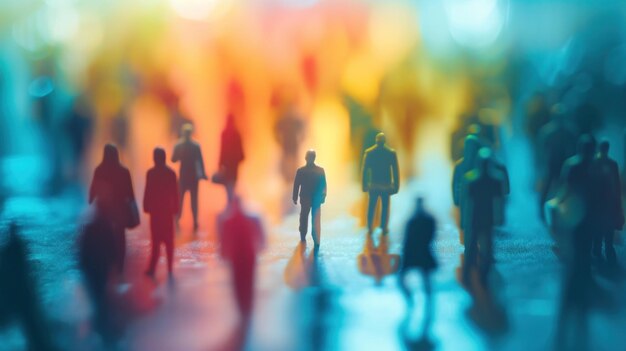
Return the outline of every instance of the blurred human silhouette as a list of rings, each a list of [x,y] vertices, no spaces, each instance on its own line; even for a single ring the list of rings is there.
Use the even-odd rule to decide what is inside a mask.
[[[539,166],[540,196],[540,208],[541,210],[551,194],[553,194],[559,185],[562,167],[566,160],[576,153],[576,131],[567,123],[565,115],[559,110],[563,107],[555,107],[556,112],[552,120],[543,126],[539,131],[538,140],[537,159]],[[545,218],[543,209],[540,217]]]
[[[265,246],[265,235],[260,218],[250,214],[245,213],[240,199],[234,196],[225,211],[219,215],[217,222],[218,232],[221,242],[221,255],[231,266],[233,277],[235,295],[238,307],[245,324],[248,323],[253,309],[255,275],[257,256],[259,252]]]
[[[452,191],[454,204],[458,211],[458,219],[460,230],[460,239],[461,243],[465,243],[464,237],[468,235],[470,230],[469,221],[469,212],[467,211],[468,203],[467,194],[466,174],[475,168],[479,149],[481,145],[479,139],[474,135],[470,135],[465,138],[463,153],[463,157],[457,161],[453,172]]]
[[[300,146],[304,138],[305,130],[305,121],[296,113],[295,108],[291,107],[281,114],[276,122],[274,130],[275,136],[281,151],[281,173],[286,182],[294,179],[300,153]]]
[[[499,174],[493,172],[490,166],[491,158],[491,152],[487,147],[479,150],[479,156],[477,167],[466,174],[467,189],[470,217],[470,235],[466,236],[466,252],[463,279],[465,283],[470,283],[470,269],[474,266],[478,266],[481,280],[485,285],[493,260],[493,230],[498,221],[499,206],[503,203],[502,199],[505,195],[505,183]]]
[[[597,257],[602,257],[602,244],[604,241],[604,247],[605,257],[609,264],[614,265],[617,263],[615,249],[613,244],[615,231],[621,230],[624,225],[624,217],[621,192],[621,185],[619,173],[619,167],[616,161],[608,156],[610,145],[608,141],[602,141],[599,146],[599,152],[593,164],[594,181],[597,185],[597,191],[594,192],[595,198],[592,208],[595,224],[595,233],[593,245],[593,254]]]
[[[7,240],[0,244],[0,280],[2,288],[0,288],[0,327],[8,326],[12,322],[17,322],[22,327],[28,350],[47,351],[56,350],[46,320],[33,276],[34,272],[29,259],[29,252],[26,242],[20,237],[16,223],[11,223],[8,229]]]
[[[65,128],[70,147],[71,161],[70,167],[73,171],[72,175],[75,179],[79,177],[85,154],[88,148],[89,142],[93,129],[93,111],[86,98],[79,97],[75,99],[68,117],[65,122]]]
[[[431,248],[431,244],[435,236],[436,222],[433,216],[424,208],[424,198],[417,198],[417,205],[416,210],[409,220],[406,227],[403,245],[402,260],[399,277],[401,288],[410,305],[412,304],[411,293],[405,281],[406,275],[412,270],[419,269],[421,273],[424,287],[424,291],[427,298],[426,305],[427,310],[431,308],[431,298],[432,292],[430,278],[431,271],[437,268],[437,263],[433,255]]]
[[[397,193],[400,185],[399,174],[399,167],[396,152],[386,145],[386,138],[384,133],[379,133],[376,137],[376,144],[365,151],[362,164],[362,190],[369,193],[369,197],[367,215],[367,225],[369,234],[373,233],[374,217],[375,211],[379,198],[382,206],[381,221],[381,226],[383,234],[388,234],[388,225],[390,206],[390,196]]]
[[[92,318],[95,328],[107,342],[110,335],[110,318],[107,297],[107,288],[110,274],[116,264],[115,256],[109,254],[115,250],[115,241],[113,238],[113,229],[110,222],[101,215],[96,212],[95,216],[83,227],[78,239],[78,260],[85,284],[88,293],[93,307],[93,313]]]
[[[378,245],[375,245],[374,240],[372,235],[367,235],[362,253],[357,258],[357,262],[360,273],[366,275],[373,277],[376,285],[381,285],[384,277],[396,273],[400,266],[400,254],[389,254],[389,239],[387,235],[384,235],[380,237]]]
[[[434,218],[424,207],[424,199],[420,196],[417,200],[416,210],[409,220],[406,227],[402,251],[402,259],[399,272],[399,279],[400,287],[407,301],[409,308],[407,311],[406,329],[408,329],[408,320],[413,310],[414,305],[412,292],[407,281],[407,275],[418,268],[421,274],[425,297],[424,304],[424,316],[422,326],[422,331],[420,339],[416,341],[411,341],[408,337],[406,332],[402,334],[405,343],[413,345],[415,349],[428,349],[433,345],[428,334],[429,332],[434,313],[433,308],[431,278],[430,277],[431,272],[437,268],[437,263],[430,248],[435,235],[436,226],[436,222]]]
[[[124,266],[126,247],[125,229],[134,227],[139,224],[139,217],[132,184],[130,173],[120,162],[117,147],[111,144],[107,144],[104,148],[104,153],[102,162],[96,167],[89,193],[89,204],[95,202],[98,217],[107,221],[110,227],[114,243],[114,249],[110,254],[114,256],[118,271],[122,274]]]
[[[154,276],[157,262],[160,255],[161,244],[165,245],[168,273],[171,277],[172,272],[174,245],[174,218],[179,211],[179,204],[176,173],[166,165],[166,152],[161,148],[155,148],[153,156],[155,165],[147,173],[147,177],[143,202],[144,212],[150,213],[150,220],[152,247],[150,262],[146,274],[150,276]]]
[[[221,142],[219,160],[219,172],[212,177],[213,182],[221,184],[225,186],[229,201],[233,197],[237,179],[238,177],[238,169],[240,164],[244,159],[244,153],[240,134],[235,125],[234,117],[232,114],[227,117],[226,125],[221,135]]]
[[[596,206],[596,195],[599,188],[593,169],[596,146],[594,139],[588,135],[583,135],[578,140],[578,154],[568,159],[563,166],[562,176],[565,184],[565,190],[558,198],[558,203],[570,202],[577,210],[570,213],[568,221],[571,225],[572,229],[571,241],[572,255],[569,259],[572,274],[576,276],[576,280],[589,280],[591,276],[590,266],[593,235],[598,229],[594,220],[594,206]],[[608,201],[605,199],[597,199],[601,201]]]
[[[181,129],[181,138],[175,146],[171,160],[173,162],[180,162],[179,175],[179,210],[178,219],[180,218],[182,211],[185,193],[189,192],[190,198],[194,230],[198,230],[198,187],[200,179],[207,179],[200,145],[191,139],[193,128],[193,124],[184,124]]]
[[[292,196],[294,204],[297,204],[299,197],[301,208],[299,226],[300,238],[302,242],[306,241],[306,235],[308,231],[308,225],[309,213],[311,213],[311,218],[312,226],[311,230],[314,243],[316,247],[320,245],[321,225],[321,205],[325,202],[327,190],[327,184],[324,169],[315,164],[316,154],[315,150],[308,150],[305,157],[306,165],[298,169],[295,176]]]

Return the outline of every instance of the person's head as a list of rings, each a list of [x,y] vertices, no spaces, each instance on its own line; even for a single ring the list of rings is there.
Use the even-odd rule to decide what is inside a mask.
[[[227,116],[226,121],[226,127],[229,128],[234,128],[235,124],[235,119],[233,114],[231,113],[230,112]]]
[[[422,196],[418,196],[420,197],[417,197],[417,207],[416,207],[418,211],[422,211],[424,208],[424,198]]]
[[[596,144],[594,139],[589,135],[585,134],[580,137],[578,141],[578,153],[583,159],[587,160],[592,159],[596,150]]]
[[[316,158],[316,154],[315,150],[311,149],[306,152],[305,159],[307,163],[308,164],[312,164],[314,163]]]
[[[105,164],[111,165],[112,164],[119,164],[119,153],[117,147],[113,144],[108,143],[104,146],[103,159],[102,163]]]
[[[610,147],[610,143],[606,140],[604,140],[600,143],[599,147],[599,151],[600,155],[604,157],[608,156],[609,151]]]
[[[465,138],[464,147],[464,159],[468,161],[474,160],[480,147],[480,141],[476,135],[469,135]]]
[[[474,123],[470,125],[469,125],[467,129],[467,134],[470,135],[480,136],[482,132],[482,126],[481,128],[480,124]]]
[[[384,146],[386,142],[386,138],[385,134],[381,132],[376,135],[376,139],[375,140],[377,145],[380,146]]]
[[[488,170],[489,162],[492,156],[492,152],[490,148],[486,147],[482,147],[478,152],[478,166],[480,170],[484,173],[488,172]]]
[[[191,136],[193,132],[194,127],[193,126],[191,123],[185,123],[181,128],[181,136],[186,140],[192,139],[191,138]]]
[[[153,152],[153,159],[156,166],[164,166],[166,163],[166,153],[164,149],[159,147],[156,147]]]

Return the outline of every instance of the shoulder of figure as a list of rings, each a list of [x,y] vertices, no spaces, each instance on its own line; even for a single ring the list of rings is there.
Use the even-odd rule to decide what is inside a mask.
[[[366,154],[364,155],[366,155],[371,152],[377,148],[377,145],[373,145],[375,146],[372,146],[366,149],[364,153]]]
[[[385,144],[384,149],[390,153],[394,154],[396,153],[395,149],[392,148],[386,145]]]

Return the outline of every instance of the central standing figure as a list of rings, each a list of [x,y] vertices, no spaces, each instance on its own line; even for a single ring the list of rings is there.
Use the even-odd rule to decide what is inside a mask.
[[[316,154],[315,150],[308,150],[305,157],[306,165],[298,169],[295,177],[293,191],[293,201],[296,205],[299,195],[301,207],[299,232],[300,230],[301,241],[305,243],[305,239],[308,229],[308,220],[309,214],[311,211],[312,233],[315,247],[319,247],[320,241],[320,230],[321,206],[325,201],[327,190],[327,184],[324,169],[315,164]]]
[[[198,184],[201,179],[207,179],[205,171],[201,149],[198,143],[191,139],[193,128],[192,124],[187,123],[182,126],[181,130],[182,138],[175,146],[171,161],[176,162],[180,161],[179,181],[180,201],[178,220],[182,212],[182,206],[185,192],[190,191],[191,206],[194,225],[194,230],[198,230]]]
[[[389,205],[391,195],[396,194],[399,190],[399,167],[396,152],[386,145],[386,138],[383,132],[376,135],[376,144],[365,151],[362,164],[362,190],[369,193],[369,198],[367,214],[367,218],[368,234],[372,235],[375,210],[379,197],[382,205],[381,226],[384,235],[388,233]]]

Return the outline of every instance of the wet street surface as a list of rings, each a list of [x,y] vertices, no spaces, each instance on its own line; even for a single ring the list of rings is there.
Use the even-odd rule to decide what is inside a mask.
[[[204,220],[197,235],[183,222],[176,240],[174,280],[167,280],[164,257],[160,260],[155,280],[144,276],[149,254],[149,235],[145,218],[141,227],[128,232],[127,270],[123,279],[114,279],[112,285],[114,300],[110,307],[116,328],[114,344],[105,347],[90,323],[92,311],[76,261],[76,239],[85,211],[83,194],[75,189],[50,197],[24,193],[6,200],[2,227],[14,219],[22,228],[21,234],[30,244],[30,261],[35,265],[35,275],[54,338],[62,350],[233,350],[244,340],[246,350],[545,350],[554,348],[559,304],[562,268],[552,249],[552,240],[539,221],[533,217],[524,197],[514,198],[510,205],[508,225],[497,233],[495,269],[491,277],[491,291],[477,291],[473,299],[458,280],[463,251],[452,216],[445,210],[435,212],[440,222],[433,248],[441,267],[434,274],[434,316],[426,339],[421,336],[424,315],[422,285],[418,274],[408,278],[415,291],[415,307],[409,311],[399,288],[394,263],[401,248],[403,224],[413,208],[413,195],[423,189],[424,184],[413,182],[394,198],[391,231],[388,239],[377,232],[369,244],[359,218],[329,211],[323,213],[322,244],[318,255],[314,255],[310,235],[306,247],[299,244],[296,213],[288,214],[280,224],[266,224],[268,243],[259,260],[254,313],[250,331],[244,339],[233,295],[229,268],[221,261],[211,219]],[[618,350],[624,338],[622,328],[626,323],[623,278],[604,278],[599,274],[598,284],[611,295],[611,304],[592,309],[588,317],[589,343],[593,350]],[[0,350],[18,350],[24,348],[24,337],[17,323],[0,333]],[[619,257],[624,263],[624,247],[618,246]]]

